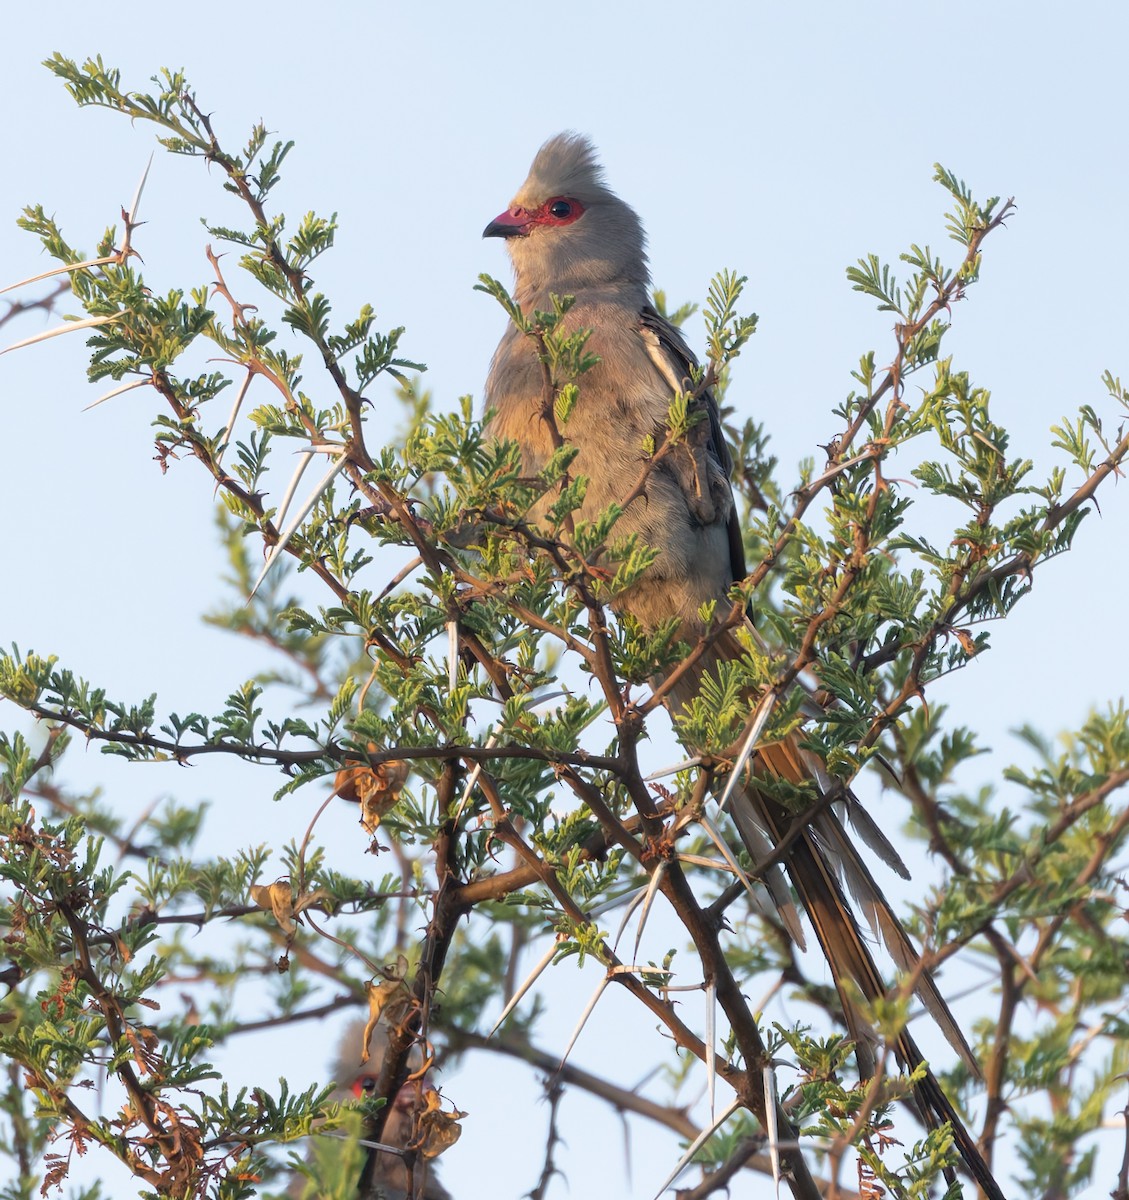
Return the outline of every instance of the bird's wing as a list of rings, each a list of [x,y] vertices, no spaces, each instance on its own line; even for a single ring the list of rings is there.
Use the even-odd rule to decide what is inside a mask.
[[[640,331],[651,358],[674,392],[691,390],[694,385],[693,378],[700,364],[679,330],[648,304],[640,313]],[[732,460],[721,424],[719,408],[711,390],[705,389],[697,402],[704,407],[709,425],[705,446],[708,454],[720,467],[728,479],[732,473]],[[747,575],[742,534],[735,506],[730,509],[727,525],[732,582],[741,580]]]

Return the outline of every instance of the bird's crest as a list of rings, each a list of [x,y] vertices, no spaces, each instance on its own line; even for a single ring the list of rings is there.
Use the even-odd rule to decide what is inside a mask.
[[[528,176],[518,198],[522,200],[536,198],[540,200],[556,195],[584,197],[595,191],[603,192],[607,190],[602,169],[592,142],[583,134],[567,131],[556,135],[545,142],[535,156]]]

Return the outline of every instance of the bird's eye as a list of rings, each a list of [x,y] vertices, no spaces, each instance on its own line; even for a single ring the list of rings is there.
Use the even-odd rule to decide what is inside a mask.
[[[531,218],[532,223],[551,227],[567,225],[579,219],[585,211],[584,205],[579,201],[562,195],[545,200]]]
[[[377,1081],[375,1076],[368,1075],[364,1075],[357,1078],[354,1085],[354,1092],[359,1096],[368,1096],[374,1093]]]

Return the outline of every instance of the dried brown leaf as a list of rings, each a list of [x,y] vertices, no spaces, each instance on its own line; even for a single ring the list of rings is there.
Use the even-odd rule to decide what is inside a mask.
[[[342,768],[335,776],[335,791],[344,798],[361,804],[361,823],[370,835],[375,833],[382,819],[396,804],[409,774],[409,764],[401,760],[392,760],[375,766],[359,765]],[[380,748],[374,743],[369,743],[368,750],[375,754]]]
[[[288,936],[293,934],[296,929],[293,919],[294,911],[292,885],[288,879],[274,881],[271,885],[252,885],[250,891],[253,902],[262,909],[270,911],[280,927]]]
[[[427,1088],[423,1096],[424,1106],[417,1119],[416,1136],[412,1146],[426,1159],[434,1159],[457,1142],[462,1132],[460,1122],[468,1113],[454,1109],[443,1111],[441,1097],[435,1089]]]

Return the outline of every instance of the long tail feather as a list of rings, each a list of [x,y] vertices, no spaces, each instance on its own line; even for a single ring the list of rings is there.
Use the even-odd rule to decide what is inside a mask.
[[[856,995],[872,1002],[890,994],[846,896],[850,895],[869,926],[885,945],[898,969],[913,980],[915,991],[943,1034],[978,1079],[980,1068],[960,1028],[909,937],[844,828],[835,809],[845,807],[848,821],[869,849],[901,875],[909,877],[901,857],[852,795],[823,811],[789,846],[783,866],[830,966],[862,1075],[869,1076],[876,1070],[876,1034],[858,1008]],[[795,785],[814,784],[826,793],[830,783],[793,736],[756,748],[751,777],[733,792],[731,803],[735,825],[755,865],[791,831],[796,814],[771,795],[771,787],[757,787],[757,779],[782,779]],[[928,1125],[950,1122],[958,1151],[971,1175],[990,1200],[1005,1200],[988,1166],[931,1070],[913,1091],[917,1107]],[[669,703],[675,713],[697,696],[701,677],[720,661],[744,653],[736,637],[719,639],[711,661],[704,661],[696,677],[686,676],[671,690]],[[903,1030],[893,1049],[905,1069],[914,1070],[925,1061],[909,1033]],[[764,879],[774,900],[781,889]],[[797,923],[793,912],[783,919],[787,928]]]
[[[828,815],[817,822],[816,831],[819,838],[828,842],[844,883],[876,936],[881,938],[899,971],[915,978],[915,992],[950,1044],[958,1053],[976,1079],[982,1079],[981,1070],[973,1052],[928,969],[923,968],[918,953],[856,848],[833,816]]]
[[[951,1128],[955,1145],[968,1171],[988,1200],[1007,1200],[990,1168],[960,1117],[931,1071],[927,1070],[923,1079],[915,1086],[914,1096],[926,1124],[932,1128],[947,1122]],[[899,1044],[899,1055],[915,1065],[924,1061],[924,1057],[910,1035],[903,1031]]]

